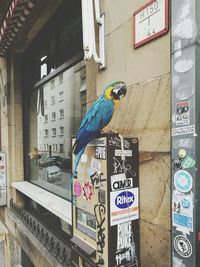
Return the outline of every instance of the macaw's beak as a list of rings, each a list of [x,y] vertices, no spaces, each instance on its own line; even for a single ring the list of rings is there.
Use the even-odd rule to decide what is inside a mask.
[[[127,88],[125,83],[123,82],[121,82],[115,85],[113,90],[112,92],[113,96],[115,99],[119,99],[121,95],[122,96],[123,94],[123,98],[125,96],[127,92]]]

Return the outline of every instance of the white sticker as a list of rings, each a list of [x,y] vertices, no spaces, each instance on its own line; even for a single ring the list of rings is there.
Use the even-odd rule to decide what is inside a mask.
[[[92,158],[91,163],[91,167],[94,171],[98,171],[101,170],[101,165],[100,161],[96,160],[97,159]]]
[[[177,253],[181,256],[185,258],[187,258],[191,256],[192,254],[192,246],[190,242],[185,236],[181,235],[177,235],[174,239],[174,247]]]
[[[111,176],[111,187],[112,191],[120,190],[124,189],[133,188],[133,178],[126,178],[125,174],[123,173],[119,174],[118,174]]]
[[[87,163],[87,155],[85,154],[84,153],[81,157],[81,162],[86,163]]]
[[[138,219],[139,217],[138,196],[138,188],[132,188],[130,189],[111,192],[110,193],[110,225],[113,226],[122,223]]]
[[[132,157],[132,150],[124,150],[124,153],[125,157]],[[115,152],[115,156],[121,156],[122,152],[122,150],[116,149]]]
[[[194,134],[195,132],[195,125],[191,125],[189,126],[174,128],[172,130],[172,136],[177,136],[187,134]]]

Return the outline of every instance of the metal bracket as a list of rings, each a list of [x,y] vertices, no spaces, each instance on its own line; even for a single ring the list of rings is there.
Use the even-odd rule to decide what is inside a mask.
[[[100,68],[101,69],[105,68],[105,15],[100,15],[100,9],[99,0],[82,0],[82,14],[83,36],[83,42],[84,56],[86,60],[90,60],[93,57],[95,61],[99,64]],[[95,20],[96,20],[97,23],[99,27],[99,57],[97,54],[96,44],[95,31]],[[94,11],[95,9],[95,19],[94,21]]]

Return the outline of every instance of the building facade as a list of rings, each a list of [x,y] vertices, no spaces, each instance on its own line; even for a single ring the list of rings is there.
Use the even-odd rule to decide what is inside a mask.
[[[8,230],[7,236],[10,249],[10,264],[15,265],[42,267],[55,266],[72,266],[70,261],[72,256],[71,247],[72,228],[71,201],[72,193],[67,189],[70,182],[72,145],[72,139],[75,135],[83,115],[97,97],[101,95],[106,85],[115,80],[123,80],[127,85],[127,95],[121,102],[106,130],[116,132],[127,138],[138,138],[139,146],[139,160],[140,236],[140,263],[142,267],[165,267],[172,266],[171,219],[171,107],[172,72],[171,65],[172,44],[171,33],[174,29],[173,23],[161,35],[137,47],[134,37],[137,29],[133,17],[148,1],[110,0],[99,0],[101,14],[105,14],[105,69],[92,58],[84,61],[83,38],[83,21],[81,0],[50,0],[38,1],[34,0],[22,1],[12,0],[6,7],[4,2],[5,10],[1,17],[0,52],[0,85],[1,89],[0,150],[6,153],[7,185],[6,206],[2,206],[0,210],[1,219]],[[164,1],[166,9],[176,10],[174,1]],[[98,23],[95,27],[97,48],[102,40],[98,39]],[[84,258],[81,266],[95,266]],[[152,1],[151,8],[155,8],[162,1]],[[180,8],[188,9],[189,2],[183,4],[179,3]],[[140,13],[141,18],[145,19],[145,13]],[[175,13],[167,14],[167,20]],[[7,25],[3,25],[7,16]]]

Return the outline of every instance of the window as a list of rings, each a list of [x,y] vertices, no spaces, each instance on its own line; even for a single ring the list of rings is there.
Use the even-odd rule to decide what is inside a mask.
[[[60,109],[62,110],[59,110],[59,117],[60,119],[64,119],[64,109]]]
[[[63,153],[64,151],[64,145],[62,144],[60,144],[60,151],[58,152]]]
[[[49,129],[45,129],[44,132],[44,137],[48,137],[48,133],[49,135],[48,130]]]
[[[52,121],[56,120],[56,112],[52,112],[51,115],[51,119]]]
[[[57,144],[53,144],[53,152],[57,152]]]
[[[51,99],[51,105],[55,105],[55,96],[52,96]]]
[[[51,80],[51,89],[54,89],[55,87],[55,79]]]
[[[64,97],[64,94],[62,90],[60,93],[59,91],[59,102],[63,101]]]
[[[59,133],[61,136],[64,135],[64,127],[60,127],[59,130],[60,128],[60,133]]]
[[[63,83],[63,74],[62,72],[59,76],[59,84]]]
[[[51,133],[52,138],[53,137],[56,136],[56,128],[52,128]]]
[[[45,115],[44,120],[45,123],[49,122],[48,121],[48,115]]]

